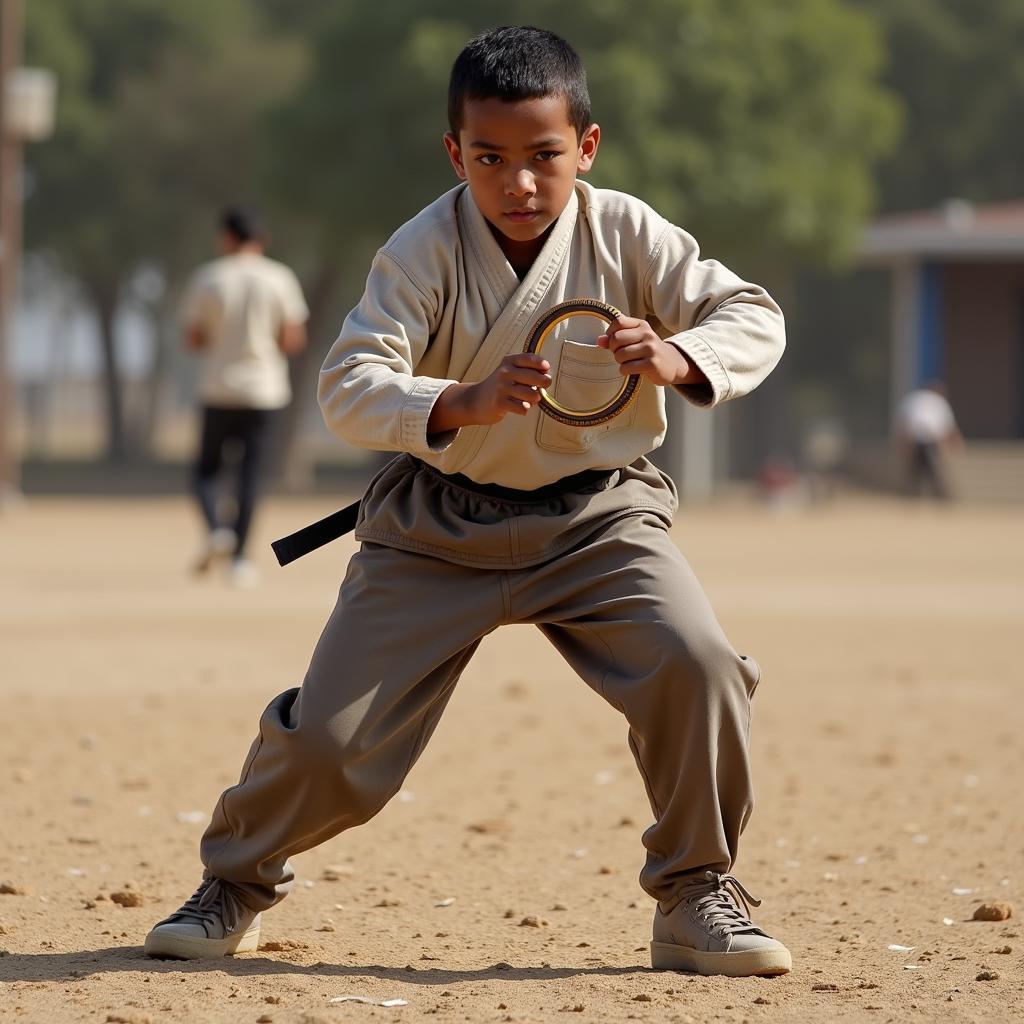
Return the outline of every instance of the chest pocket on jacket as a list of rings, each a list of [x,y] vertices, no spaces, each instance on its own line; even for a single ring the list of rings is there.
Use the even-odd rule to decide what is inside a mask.
[[[559,403],[577,412],[600,407],[611,401],[622,384],[623,378],[613,356],[606,350],[596,346],[565,340],[560,349],[551,392]],[[605,423],[589,427],[576,427],[563,424],[540,412],[536,438],[539,446],[550,451],[566,453],[585,453],[607,433],[632,426],[636,415],[637,403],[635,399],[617,416]]]

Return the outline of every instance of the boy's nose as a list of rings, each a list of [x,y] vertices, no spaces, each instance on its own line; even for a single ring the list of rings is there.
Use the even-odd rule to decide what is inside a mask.
[[[533,195],[536,191],[534,175],[526,169],[521,169],[510,176],[506,184],[506,193],[510,196],[517,197]]]

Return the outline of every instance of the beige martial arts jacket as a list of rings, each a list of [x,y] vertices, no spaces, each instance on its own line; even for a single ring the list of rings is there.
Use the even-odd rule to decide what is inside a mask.
[[[701,260],[695,240],[634,197],[580,182],[523,281],[518,280],[464,184],[452,189],[399,229],[375,256],[362,300],[347,318],[320,371],[319,400],[327,425],[348,442],[361,447],[408,452],[441,472],[463,474],[476,481],[527,491],[586,470],[625,467],[660,445],[666,428],[663,390],[645,379],[627,410],[606,424],[583,429],[558,423],[535,408],[527,416],[507,415],[501,422],[427,436],[428,417],[439,394],[453,382],[484,380],[505,356],[522,350],[536,319],[554,305],[575,298],[597,298],[651,324],[659,335],[675,344],[704,374],[709,384],[681,389],[689,400],[707,407],[752,391],[774,367],[784,348],[784,321],[778,306],[762,288],[745,282],[713,260]],[[554,397],[574,409],[604,405],[622,380],[611,353],[592,344],[605,326],[592,316],[567,320],[542,351],[552,364]]]

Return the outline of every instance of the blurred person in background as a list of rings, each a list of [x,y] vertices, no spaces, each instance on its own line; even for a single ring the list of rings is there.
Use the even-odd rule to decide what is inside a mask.
[[[939,500],[949,500],[952,496],[949,480],[947,457],[950,451],[962,447],[963,441],[948,399],[945,386],[941,381],[933,380],[904,396],[898,407],[896,417],[897,440],[904,454],[909,491],[913,496],[924,497],[930,492]]]
[[[848,435],[843,423],[834,417],[820,417],[812,422],[804,434],[801,444],[801,458],[808,500],[812,504],[822,504],[832,500],[835,496],[841,470],[848,452]]]
[[[186,289],[182,312],[185,346],[201,358],[199,397],[202,410],[201,438],[195,469],[195,486],[208,535],[195,571],[205,574],[219,561],[229,561],[229,579],[238,586],[249,586],[257,580],[255,566],[244,557],[258,491],[268,428],[274,412],[292,401],[287,359],[303,349],[308,310],[299,282],[290,268],[264,255],[269,240],[256,210],[230,207],[221,215],[219,237],[220,257],[197,268]],[[225,522],[218,500],[227,455],[237,462],[237,489],[233,513]]]

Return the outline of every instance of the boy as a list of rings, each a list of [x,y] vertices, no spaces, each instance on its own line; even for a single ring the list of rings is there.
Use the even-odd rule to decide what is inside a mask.
[[[790,970],[790,953],[750,922],[743,908],[749,898],[729,872],[751,805],[748,757],[749,701],[760,677],[756,665],[730,648],[693,574],[666,533],[677,501],[671,483],[644,458],[664,437],[664,386],[708,406],[756,387],[778,359],[784,343],[782,315],[767,293],[699,256],[694,241],[637,200],[576,181],[591,167],[599,144],[579,57],[561,38],[533,28],[502,28],[471,40],[452,67],[446,148],[461,183],[400,229],[374,259],[363,298],[348,317],[322,371],[319,396],[327,423],[350,442],[405,452],[376,476],[363,499],[356,536],[361,542],[303,684],[270,702],[238,784],[222,796],[202,843],[204,882],[180,911],[152,929],[145,948],[151,955],[212,956],[257,948],[259,913],[284,898],[293,877],[286,859],[374,816],[397,790],[426,743],[462,670],[482,637],[504,622],[535,622],[586,682],[623,713],[657,821],[642,837],[648,854],[640,883],[656,901],[653,966],[729,975],[776,974]],[[533,410],[553,380],[548,358],[521,353],[532,322],[552,306],[575,296],[599,298],[627,312],[590,346],[571,343],[573,394],[592,405],[606,395],[610,351],[621,374],[641,374],[639,393],[626,413],[592,430],[561,425]]]

